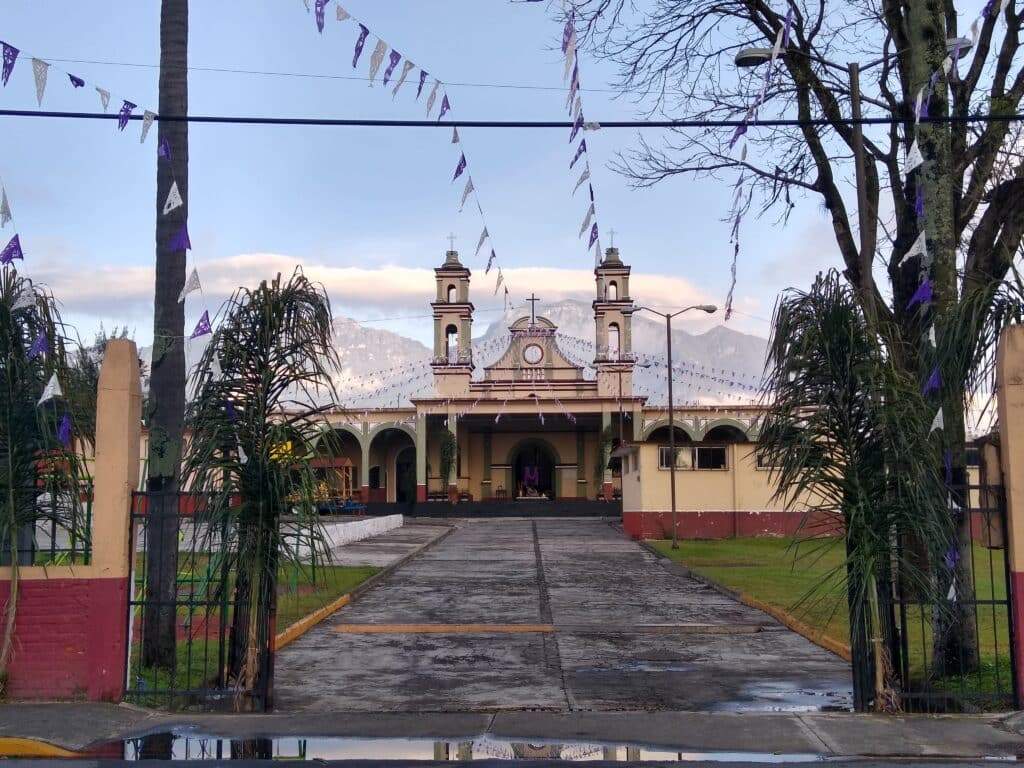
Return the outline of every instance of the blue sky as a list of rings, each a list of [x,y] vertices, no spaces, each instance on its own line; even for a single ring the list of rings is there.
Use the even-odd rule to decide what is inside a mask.
[[[479,333],[500,303],[472,252],[482,225],[472,205],[458,213],[461,183],[449,183],[458,157],[447,130],[192,125],[191,132],[191,259],[204,281],[205,295],[189,301],[187,324],[193,324],[206,302],[212,310],[238,282],[253,283],[299,262],[329,286],[336,312],[425,340],[431,335],[425,313],[434,287],[428,270],[442,261],[450,230],[473,273]],[[119,135],[112,122],[2,118],[0,122],[0,168],[27,256],[24,271],[49,283],[84,338],[100,325],[128,325],[143,344],[150,338],[157,130],[140,146],[138,122]],[[190,27],[190,66],[359,77],[355,80],[190,71],[190,111],[194,114],[263,115],[416,119],[423,117],[425,96],[417,104],[412,81],[395,101],[382,87],[368,88],[365,77],[373,36],[355,73],[350,64],[357,26],[336,21],[332,2],[322,37],[300,0],[266,0],[247,3],[192,2]],[[461,136],[499,257],[516,298],[535,290],[542,299],[590,297],[592,258],[577,236],[587,206],[584,191],[570,197],[577,173],[567,170],[572,154],[566,130],[464,130]],[[606,163],[637,140],[629,130],[604,130],[588,135],[603,242],[612,226],[624,259],[635,267],[634,298],[658,304],[724,300],[729,278],[729,225],[721,220],[728,210],[731,187],[678,178],[650,190],[632,190]],[[67,59],[155,65],[158,61],[159,3],[123,0],[41,3],[36,0],[6,0],[0,37],[23,50],[13,76],[0,97],[7,108],[34,109],[35,94],[29,55],[53,61],[44,109],[100,110],[96,84],[112,91],[112,111],[124,97],[156,110],[157,68],[58,62]],[[347,0],[344,5],[389,44],[444,81],[561,87],[560,29],[543,4],[514,4],[497,0]],[[805,286],[818,269],[837,263],[830,228],[816,200],[805,200],[783,230],[768,219],[744,224],[736,307],[733,328],[765,335],[776,293],[791,285]],[[564,91],[448,86],[454,117],[465,119],[564,119]],[[583,107],[589,121],[635,118],[632,104],[587,89]],[[584,55],[580,78],[588,89],[605,89],[614,72]],[[86,79],[86,89],[72,90],[62,69]]]

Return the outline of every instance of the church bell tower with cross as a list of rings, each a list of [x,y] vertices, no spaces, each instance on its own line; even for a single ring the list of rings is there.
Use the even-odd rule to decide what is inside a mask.
[[[473,367],[471,343],[473,306],[469,299],[470,270],[461,264],[458,253],[454,247],[454,235],[452,235],[444,263],[435,269],[436,289],[436,300],[431,303],[434,323],[434,352],[432,364],[437,392],[442,396],[468,395]]]
[[[593,303],[595,322],[595,344],[596,352],[594,364],[597,371],[598,393],[604,397],[632,397],[632,376],[635,360],[632,350],[632,317],[635,307],[629,292],[630,267],[621,261],[618,248],[614,245],[614,230],[611,230],[611,247],[606,249],[602,262],[595,268],[596,288],[596,297]]]

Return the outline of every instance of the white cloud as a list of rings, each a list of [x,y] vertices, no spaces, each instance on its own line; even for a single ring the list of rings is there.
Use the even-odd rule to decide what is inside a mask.
[[[324,285],[338,314],[390,315],[412,311],[426,311],[435,294],[433,269],[386,265],[369,267],[339,266],[300,261],[290,256],[272,253],[253,253],[197,262],[205,300],[212,310],[240,285],[252,285],[280,274],[288,275],[300,264],[308,277]],[[112,324],[139,321],[144,327],[151,313],[155,270],[141,266],[112,266],[90,267],[59,257],[33,272],[33,277],[47,284],[69,314]],[[511,267],[502,271],[516,303],[534,291],[547,303],[567,299],[591,301],[595,290],[593,270],[550,267]],[[637,302],[661,308],[722,302],[685,279],[670,275],[633,272],[630,291]],[[480,269],[472,277],[471,296],[478,308],[502,306],[502,296],[494,296],[495,270],[485,276]],[[696,329],[719,323],[721,314],[711,318],[690,316],[686,325]],[[752,302],[740,300],[737,308],[750,307]],[[744,327],[742,316],[733,324]],[[199,297],[193,293],[190,304]]]

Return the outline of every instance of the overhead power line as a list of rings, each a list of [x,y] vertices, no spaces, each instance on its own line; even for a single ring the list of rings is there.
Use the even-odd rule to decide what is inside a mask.
[[[422,128],[557,129],[573,128],[573,121],[415,120],[321,118],[206,115],[157,115],[156,120],[203,124],[354,127],[399,128]],[[736,127],[742,125],[750,127],[782,127],[829,126],[834,122],[826,118],[803,119],[775,119],[747,121],[741,119],[725,120],[687,120],[593,121],[584,125],[606,129],[651,129]],[[64,111],[0,109],[0,117],[16,117],[101,120],[119,120],[121,115],[108,113]],[[921,117],[920,122],[937,124],[987,122],[1012,122],[1024,120],[1024,114],[1015,113],[1007,115],[958,115]],[[906,120],[892,117],[868,117],[857,119],[845,119],[838,121],[850,125],[886,125],[906,122]],[[144,119],[142,115],[133,115],[128,119],[136,121]]]
[[[305,79],[351,81],[366,84],[366,75],[346,75],[246,69],[227,67],[201,66],[189,66],[187,72],[205,72],[227,74]],[[512,83],[456,82],[445,81],[444,86],[450,87],[500,89],[557,92],[566,93],[569,86],[552,86]],[[46,61],[54,63],[81,64],[132,68],[159,69],[159,64],[127,62],[87,59],[74,59],[41,57]],[[584,92],[617,94],[628,93],[632,91],[609,88],[580,88]]]

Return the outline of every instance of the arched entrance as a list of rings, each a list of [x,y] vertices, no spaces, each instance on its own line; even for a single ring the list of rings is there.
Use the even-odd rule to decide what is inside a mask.
[[[409,446],[400,451],[396,458],[396,465],[395,474],[396,478],[395,501],[399,503],[412,503],[416,501],[416,460],[415,447]]]
[[[557,458],[551,446],[541,440],[532,440],[522,443],[514,449],[510,462],[513,474],[515,493],[517,498],[527,498],[546,497],[553,500],[557,495],[556,472]]]

